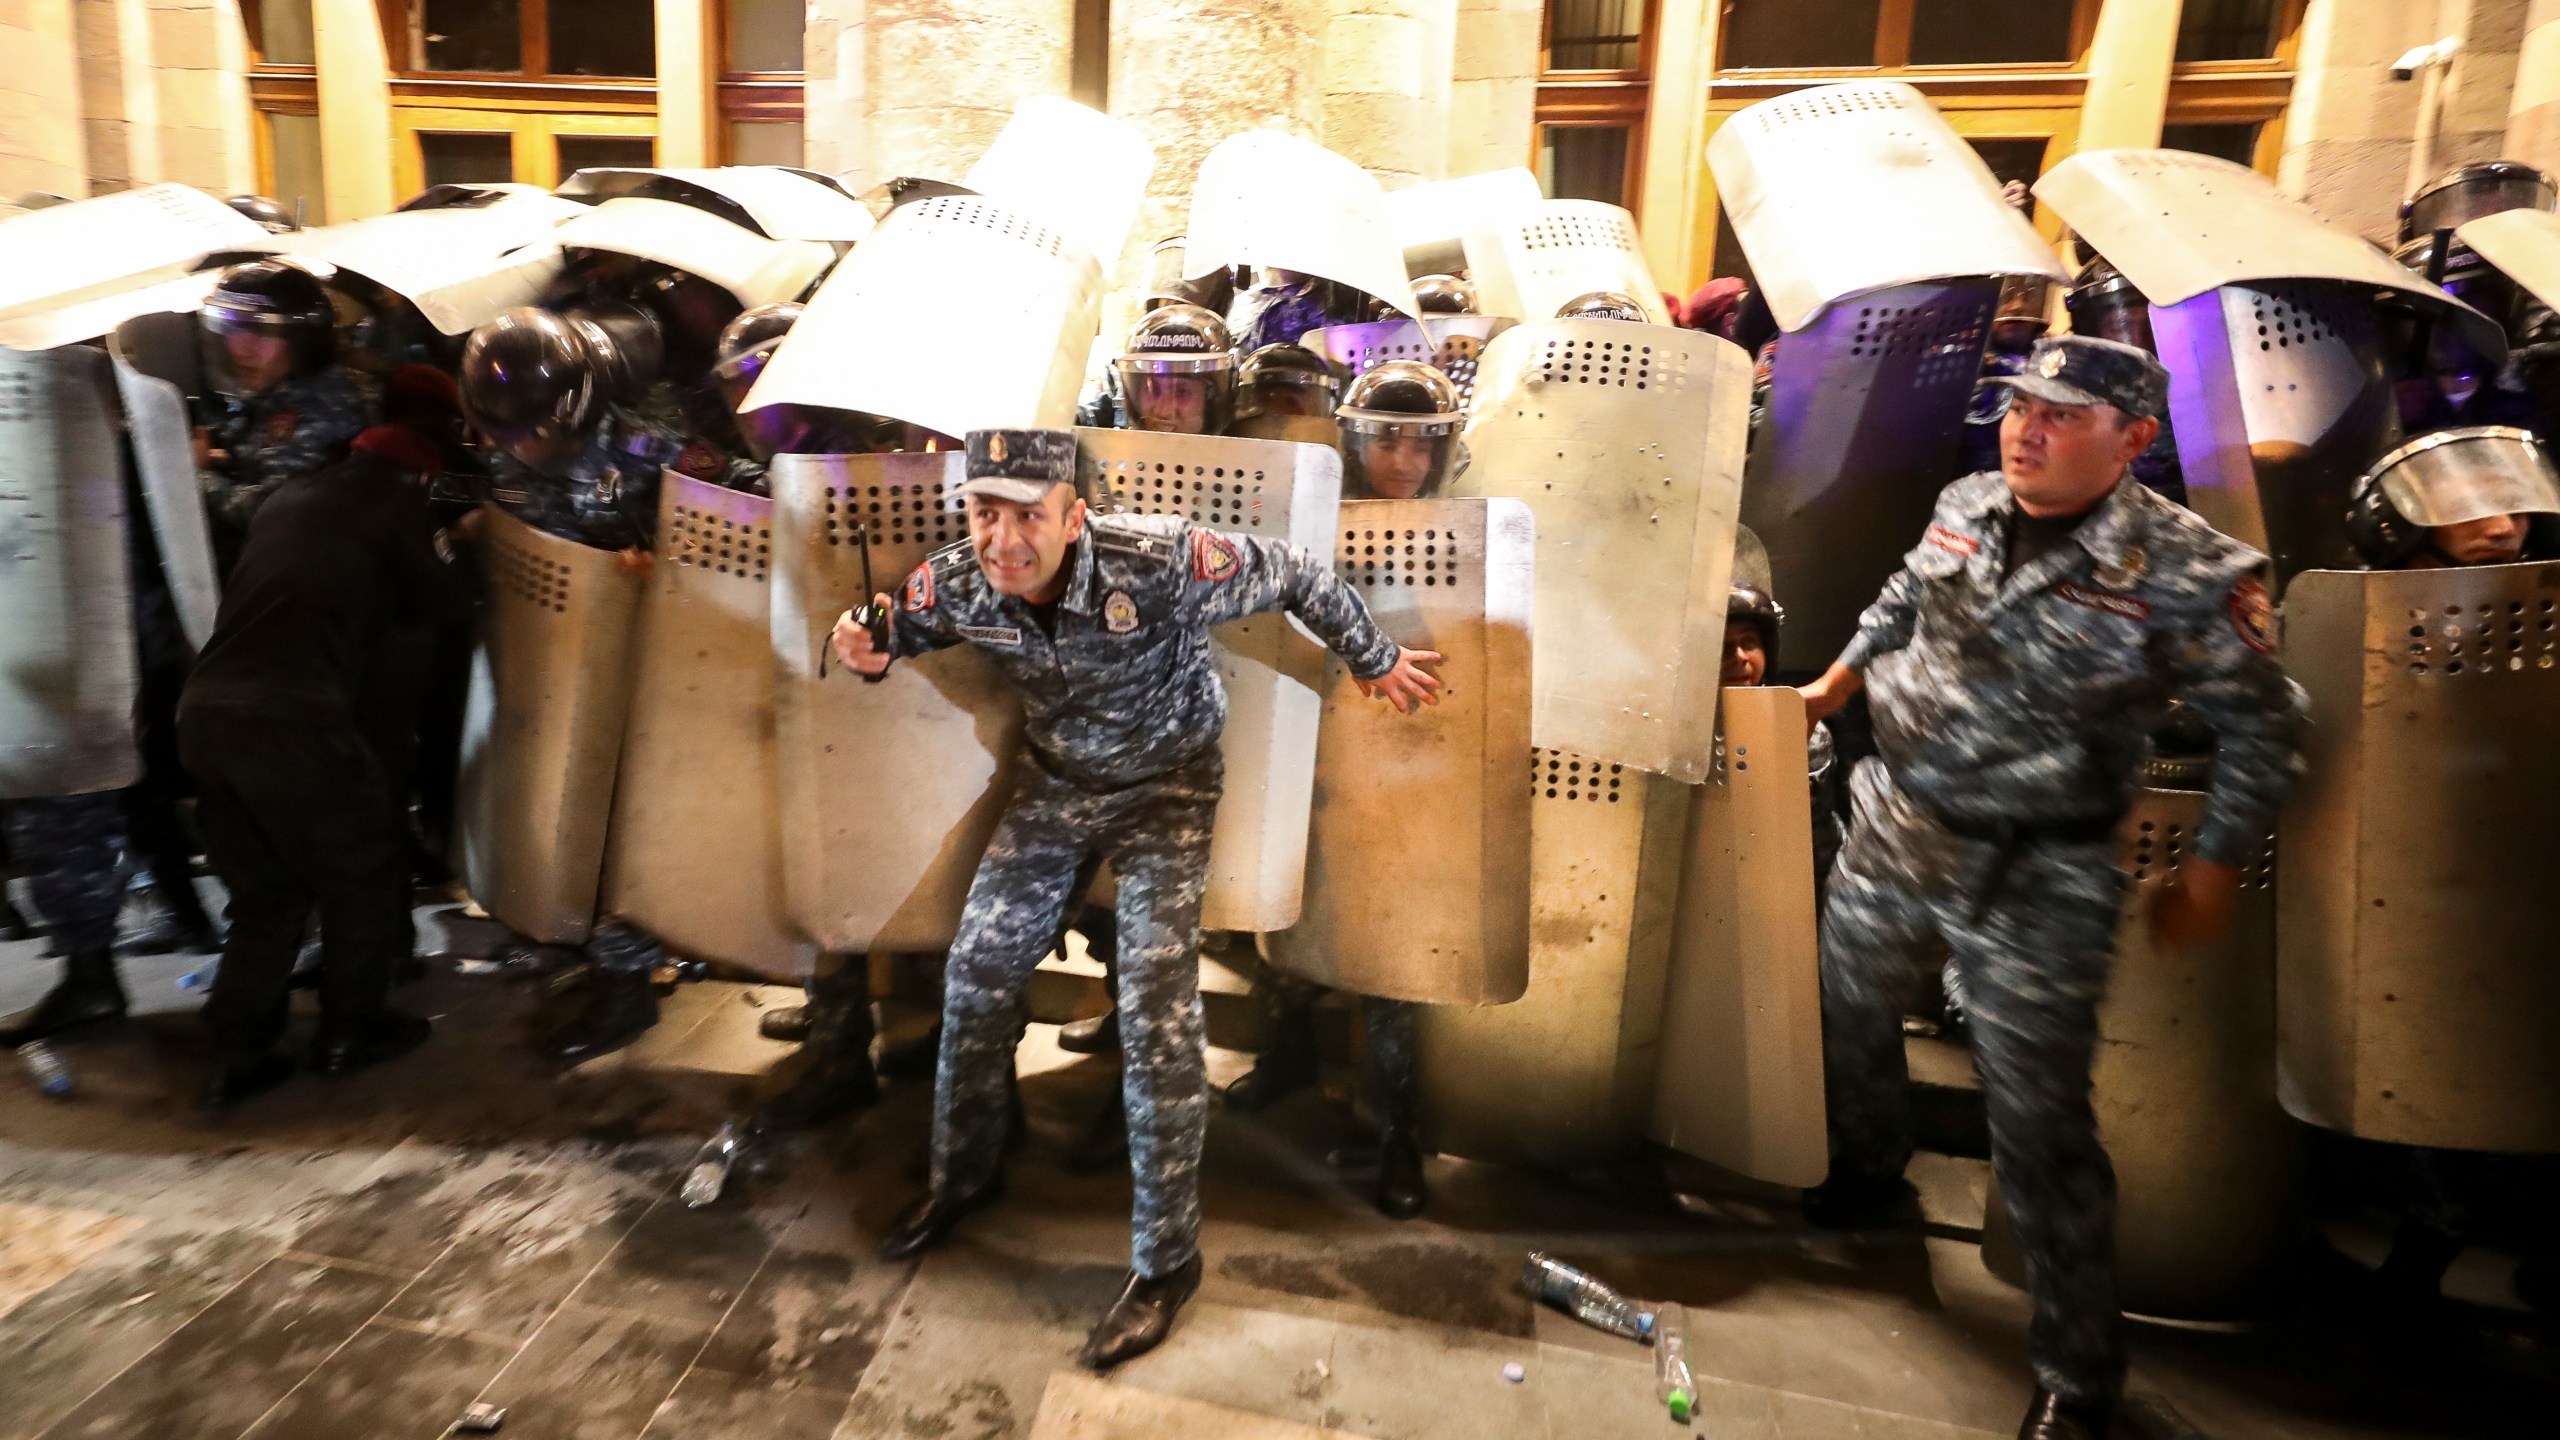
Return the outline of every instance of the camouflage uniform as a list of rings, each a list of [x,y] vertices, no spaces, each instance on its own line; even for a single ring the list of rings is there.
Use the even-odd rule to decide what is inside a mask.
[[[280,482],[344,458],[353,439],[366,427],[373,410],[348,370],[334,365],[309,375],[291,377],[247,399],[228,402],[210,437],[212,444],[230,457],[223,473],[204,477],[212,528],[227,571],[258,505]]]
[[[1835,1180],[1899,1176],[1911,1150],[1907,1079],[1898,1020],[1916,962],[1937,941],[1948,945],[1968,993],[1976,1065],[1983,1081],[1998,1180],[2033,1278],[2031,1353],[2039,1383],[2069,1403],[2111,1402],[2122,1383],[2123,1352],[2112,1270],[2115,1184],[2088,1098],[2097,1017],[2128,882],[2115,863],[2114,828],[2131,801],[2145,740],[2172,694],[2181,695],[2220,740],[2208,807],[2191,851],[2198,859],[2237,866],[2258,851],[2296,768],[2303,699],[2276,662],[2271,614],[2257,573],[2264,559],[2126,478],[2057,546],[2003,577],[2015,502],[1999,473],[1971,476],[1945,489],[1926,534],[1868,612],[1840,662],[1865,676],[1879,754],[1854,772],[1852,833],[1830,882],[1822,934],[1826,1055]]]
[[[490,496],[498,505],[544,532],[610,551],[653,548],[661,473],[687,449],[684,439],[617,406],[609,406],[580,454],[560,477],[540,475],[502,450],[491,455]]]
[[[1069,587],[1049,618],[989,586],[966,543],[943,549],[909,576],[892,620],[891,653],[910,656],[964,642],[975,643],[1018,692],[1026,714],[1024,777],[974,879],[948,960],[930,1181],[936,1198],[960,1199],[989,1185],[1001,1158],[1012,1056],[1022,1033],[1021,989],[1056,938],[1081,862],[1098,852],[1118,876],[1118,986],[1124,1093],[1133,1177],[1132,1266],[1143,1277],[1168,1276],[1198,1254],[1198,1163],[1206,1129],[1205,1035],[1195,969],[1212,818],[1222,790],[1221,736],[1227,709],[1208,634],[1214,624],[1286,607],[1367,679],[1391,670],[1398,650],[1321,558],[1281,542],[1220,534],[1171,517],[1093,516],[1067,557]]]
[[[124,886],[117,862],[125,831],[122,791],[12,800],[6,806],[10,851],[27,870],[33,902],[66,956],[106,955],[115,942]]]

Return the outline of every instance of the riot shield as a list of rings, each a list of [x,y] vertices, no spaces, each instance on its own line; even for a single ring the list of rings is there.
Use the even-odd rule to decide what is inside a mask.
[[[1465,246],[1470,278],[1476,283],[1482,313],[1533,322],[1551,319],[1566,302],[1593,291],[1623,292],[1639,301],[1653,324],[1668,325],[1670,319],[1644,256],[1633,216],[1621,207],[1591,200],[1552,200],[1528,211],[1502,210],[1477,216]]]
[[[1537,320],[1506,330],[1487,348],[1465,437],[1474,461],[1453,487],[1458,493],[1521,499],[1537,518],[1536,742],[1694,783],[1707,776],[1749,400],[1751,366],[1737,346],[1696,332],[1609,320]]]
[[[1623,1156],[1642,1143],[1657,1083],[1664,989],[1691,800],[1689,787],[1589,756],[1539,748],[1530,754],[1530,984],[1518,1003],[1476,1008],[1429,1006],[1416,1016],[1423,1113],[1430,1149],[1478,1160],[1569,1168]]]
[[[815,950],[785,919],[776,728],[776,677],[771,651],[772,501],[669,472],[662,475],[657,558],[640,609],[631,699],[604,866],[603,911],[636,921],[678,952],[721,961],[786,982],[807,975]]]
[[[408,299],[442,335],[463,334],[508,309],[535,304],[563,264],[553,237],[564,220],[589,213],[584,205],[545,194],[509,194],[484,206],[399,211],[284,236],[284,253],[322,272],[348,271]]]
[[[707,168],[641,168],[595,167],[575,171],[556,189],[556,195],[572,201],[595,201],[632,196],[689,204],[775,240],[856,242],[868,235],[876,223],[868,208],[836,182],[808,171],[770,165],[737,165]]]
[[[686,204],[634,196],[606,200],[563,221],[548,234],[547,243],[562,249],[595,249],[651,260],[703,277],[727,289],[745,307],[796,299],[835,262],[832,247],[814,241],[769,239],[748,228]]]
[[[2513,209],[2472,220],[2458,228],[2455,238],[2548,307],[2560,308],[2560,214],[2534,209]]]
[[[1809,1187],[1824,1179],[1828,1163],[1817,941],[1818,919],[1803,701],[1788,687],[1725,690],[1717,771],[1694,791],[1662,1014],[1661,1065],[1648,1134],[1660,1143],[1746,1176],[1781,1185]]]
[[[105,355],[77,347],[37,353],[0,349],[0,618],[0,799],[48,797],[121,788],[139,780],[142,768],[133,733],[136,675],[124,495]]]
[[[1005,125],[963,178],[964,188],[1067,236],[1071,244],[1098,258],[1107,268],[1117,264],[1144,199],[1156,163],[1154,148],[1135,124],[1061,97],[1032,95],[1020,100]]]
[[[1483,351],[1492,339],[1516,323],[1507,318],[1477,315],[1431,315],[1419,321],[1403,319],[1326,328],[1308,333],[1302,343],[1354,377],[1390,360],[1413,360],[1432,365],[1447,374],[1458,388],[1462,407],[1470,403]]]
[[[199,649],[209,638],[218,613],[219,575],[192,449],[192,423],[185,397],[201,392],[199,334],[193,313],[158,311],[119,323],[108,339],[138,473],[164,576],[172,591],[181,625],[189,644]]]
[[[210,194],[185,185],[168,182],[77,201],[13,218],[0,233],[0,321],[180,280],[210,255],[236,255],[246,258],[276,250],[278,239]],[[90,338],[112,329],[113,320],[68,339]]]
[[[582,944],[592,927],[633,681],[632,652],[644,580],[622,568],[617,554],[547,534],[492,506],[483,532],[490,587],[473,668],[460,757],[456,865],[478,904],[517,933],[545,943]]]
[[[1304,882],[1323,667],[1322,653],[1298,639],[1284,614],[1268,613],[1222,626],[1212,634],[1230,711],[1222,739],[1226,788],[1215,817],[1203,922],[1206,929],[1264,933],[1285,929],[1298,920]],[[1198,524],[1257,538],[1282,539],[1331,556],[1340,494],[1340,456],[1328,448],[1282,442],[1083,428],[1077,430],[1080,481],[1099,506],[1146,514],[1176,514]]]
[[[2024,216],[2003,201],[1999,179],[1918,90],[1900,81],[1856,81],[1807,88],[1742,109],[1718,129],[1707,151],[1717,190],[1773,314],[1784,332],[1802,331],[1828,307],[1859,296],[1952,277],[2038,275],[2060,283],[2068,277]]]
[[[2560,711],[2560,562],[2378,573],[2305,572],[2284,601],[2286,666],[2313,704],[2304,773],[2281,823],[2278,947],[2279,1074],[2284,1107],[2303,1120],[2364,1138],[2431,1147],[2533,1153],[2560,1150],[2560,969],[2551,956],[2560,903],[2539,838],[2560,800],[2560,752],[2547,730]]]
[[[1389,227],[1411,276],[1456,272],[1467,267],[1466,238],[1511,214],[1535,210],[1546,203],[1536,175],[1525,167],[1513,167],[1386,191],[1385,206]]]
[[[1997,301],[1997,280],[1972,278],[1907,285],[1825,309],[1806,328],[1778,337],[1766,420],[1751,454],[1741,521],[1763,539],[1776,593],[1789,610],[1789,649],[1797,664],[1817,672],[1848,643],[1858,618],[1924,531],[1940,490],[1955,477],[1964,421],[1979,376],[1982,352]]]
[[[826,950],[864,954],[938,951],[949,945],[984,848],[1011,794],[1022,723],[1019,706],[997,671],[973,645],[897,662],[882,682],[868,683],[837,665],[825,650],[837,616],[865,599],[860,526],[869,526],[871,578],[878,591],[891,592],[933,551],[967,538],[965,515],[951,507],[964,476],[965,455],[941,452],[859,456],[781,455],[772,465],[775,570],[769,653],[775,673],[784,895],[791,923]]]
[[[1364,695],[1338,658],[1327,663],[1319,728],[1303,910],[1296,924],[1269,939],[1274,964],[1331,988],[1438,1005],[1500,1005],[1520,998],[1529,980],[1529,798],[1518,782],[1529,752],[1533,523],[1525,507],[1511,500],[1357,500],[1341,505],[1335,563],[1388,634],[1405,646],[1441,653],[1442,703],[1407,717]]]
[[[1071,425],[1087,356],[1097,331],[1104,278],[1100,262],[1065,237],[981,196],[942,195],[901,205],[829,275],[748,396],[745,410],[783,403],[851,410],[890,417],[956,438],[975,428]]]
[[[1254,130],[1222,140],[1204,159],[1193,191],[1186,234],[1185,269],[1187,278],[1201,278],[1229,266],[1271,267],[1346,284],[1418,319],[1402,254],[1389,226],[1383,195],[1375,179],[1351,161],[1315,143],[1275,130]]]
[[[180,314],[189,320],[220,279],[221,269],[213,268],[173,278],[154,277],[53,308],[23,310],[0,319],[0,349],[41,350],[96,339],[139,317]]]

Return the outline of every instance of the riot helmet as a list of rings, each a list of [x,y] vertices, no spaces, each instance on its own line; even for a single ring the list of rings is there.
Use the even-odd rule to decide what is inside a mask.
[[[2488,426],[2445,430],[2423,436],[2391,452],[2358,480],[2347,516],[2348,537],[2360,557],[2373,570],[2399,568],[2433,547],[2445,563],[2485,563],[2560,555],[2560,477],[2540,442],[2523,429]],[[2473,536],[2440,532],[2510,518],[2515,522],[2505,544],[2513,550],[2485,560],[2456,552],[2470,549]]]
[[[588,300],[562,313],[564,318],[577,328],[594,358],[596,378],[606,398],[619,403],[635,403],[644,398],[660,377],[663,361],[663,335],[659,319],[649,311],[627,301]]]
[[[1462,412],[1456,385],[1440,370],[1417,361],[1387,361],[1353,379],[1334,413],[1343,438],[1345,498],[1409,499],[1436,495],[1460,469]]]
[[[1411,288],[1417,307],[1424,314],[1469,315],[1478,313],[1478,294],[1471,281],[1452,274],[1431,274],[1414,279]]]
[[[1729,590],[1724,667],[1721,683],[1728,685],[1753,685],[1764,683],[1777,667],[1780,631],[1786,617],[1782,606],[1763,588],[1744,582],[1735,582]],[[1754,637],[1760,654],[1756,674],[1748,674],[1749,667],[1737,654],[1744,636]]]
[[[1274,344],[1257,349],[1238,366],[1235,406],[1238,421],[1266,415],[1332,419],[1338,386],[1336,374],[1317,353],[1295,344]]]
[[[271,197],[254,194],[242,194],[229,197],[224,202],[227,207],[256,223],[272,235],[296,232],[303,228],[293,213],[279,201]]]
[[[1123,353],[1115,362],[1129,428],[1177,434],[1216,434],[1224,431],[1232,405],[1236,363],[1227,326],[1212,312],[1195,304],[1173,303],[1146,312],[1133,327]]]
[[[720,337],[745,308],[732,291],[716,282],[669,266],[652,263],[643,271],[630,297],[656,315],[661,333],[664,377],[680,388],[702,380],[717,360]]]
[[[605,405],[597,360],[582,329],[567,318],[539,308],[525,307],[506,311],[477,329],[466,347],[459,377],[466,415],[476,429],[520,461],[541,473],[560,474],[575,459]]]
[[[2041,275],[2016,275],[2004,278],[1991,333],[1991,349],[2002,353],[2023,355],[2048,329],[2052,282]]]
[[[197,312],[204,368],[209,384],[220,394],[241,399],[266,391],[287,378],[312,375],[326,368],[334,358],[335,310],[322,283],[308,271],[272,258],[226,269]]]
[[[2424,234],[2397,247],[2392,256],[2402,265],[2440,286],[2459,300],[2489,316],[2503,328],[2513,324],[2519,305],[2520,290],[2513,281],[2463,242],[2445,234]]]
[[[2418,237],[2454,230],[2474,219],[2512,209],[2553,210],[2560,196],[2550,176],[2532,166],[2509,160],[2487,160],[2459,165],[2424,185],[2401,207],[2398,240],[2404,243]]]
[[[1598,319],[1646,323],[1650,320],[1639,300],[1622,292],[1594,291],[1574,297],[1558,309],[1555,318]]]
[[[2080,271],[2064,300],[2073,333],[2114,341],[2157,353],[2146,296],[2108,260],[2096,256]]]
[[[800,318],[804,307],[796,302],[780,302],[757,306],[743,312],[725,328],[720,336],[713,374],[729,407],[736,411],[787,334]]]

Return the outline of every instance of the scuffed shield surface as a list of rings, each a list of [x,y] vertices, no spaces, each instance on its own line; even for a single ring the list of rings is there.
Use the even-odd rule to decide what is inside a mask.
[[[632,696],[605,862],[604,910],[639,923],[680,953],[727,962],[771,978],[789,980],[806,975],[815,950],[786,920],[776,732],[776,676],[771,651],[774,502],[668,472],[662,476],[657,557],[640,610]]]
[[[592,927],[634,675],[633,648],[644,580],[621,568],[616,554],[547,534],[492,506],[485,515],[490,588],[472,678],[459,766],[459,868],[476,902],[517,933],[546,943],[582,944]]]
[[[1409,316],[1417,314],[1400,246],[1389,223],[1384,197],[1375,179],[1350,160],[1315,143],[1277,130],[1254,130],[1226,138],[1204,158],[1193,191],[1185,247],[1185,274],[1195,279],[1229,266],[1275,267],[1338,282],[1383,301]]]
[[[1535,210],[1546,202],[1536,174],[1525,167],[1511,167],[1386,191],[1385,204],[1390,230],[1413,276],[1461,271],[1467,265],[1465,242],[1469,235],[1510,214]]]
[[[0,321],[181,279],[205,257],[221,254],[248,257],[277,249],[276,238],[205,191],[169,182],[87,199],[13,217],[0,226]],[[106,333],[112,321],[68,339],[79,339]]]
[[[2560,893],[2539,840],[2560,808],[2560,748],[2552,734],[2560,691],[2560,563],[2373,574],[2317,571],[2298,576],[2284,603],[2286,667],[2312,700],[2306,772],[2291,796],[2280,830],[2278,956],[2280,1095],[2291,1114],[2328,1129],[2391,1143],[2521,1153],[2560,1151],[2560,965],[2553,964],[2552,937],[2560,932]]]
[[[1212,635],[1230,710],[1222,739],[1226,789],[1214,819],[1203,923],[1207,929],[1264,933],[1285,929],[1298,920],[1304,881],[1324,656],[1277,611],[1220,626]],[[1329,557],[1340,503],[1340,456],[1329,448],[1285,442],[1084,428],[1077,431],[1079,462],[1088,493],[1118,509],[1145,514],[1174,514],[1204,526],[1255,538],[1283,539]]]
[[[994,667],[971,644],[897,662],[879,684],[845,671],[825,650],[837,617],[864,599],[859,526],[869,525],[875,589],[892,594],[928,554],[967,538],[965,515],[952,507],[966,464],[959,451],[865,456],[778,456],[772,467],[775,571],[769,654],[776,676],[784,892],[791,923],[827,950],[862,954],[932,952],[949,946],[979,860],[1011,793],[1022,724],[1020,708]]]
[[[2548,307],[2560,303],[2560,214],[2534,209],[2514,209],[2490,215],[2465,223],[2455,234],[2460,241]]]
[[[1492,339],[1515,323],[1507,318],[1477,315],[1455,316],[1431,315],[1419,321],[1404,319],[1325,328],[1308,333],[1303,343],[1354,377],[1391,360],[1410,360],[1432,365],[1447,374],[1459,390],[1462,407],[1471,399],[1483,351]]]
[[[177,385],[138,369],[124,358],[121,333],[111,348],[113,372],[145,506],[165,579],[187,644],[199,650],[211,636],[218,609],[219,585],[208,520],[194,462],[192,428],[185,397]]]
[[[1355,500],[1342,504],[1334,562],[1384,630],[1402,646],[1441,653],[1442,702],[1408,717],[1363,693],[1338,658],[1327,664],[1318,741],[1304,906],[1297,925],[1270,937],[1270,955],[1281,968],[1335,989],[1440,1005],[1500,1005],[1520,998],[1529,979],[1529,798],[1518,779],[1529,752],[1533,521],[1516,500]]]
[[[1521,499],[1537,518],[1536,741],[1540,746],[1618,762],[1692,784],[1706,778],[1711,752],[1722,635],[1741,486],[1751,367],[1738,346],[1696,332],[1612,320],[1526,322],[1501,334],[1487,347],[1465,436],[1474,463],[1452,488],[1462,494]]]
[[[105,356],[85,348],[34,353],[0,349],[0,799],[56,796],[122,788],[142,775],[132,722],[136,679],[124,492]]]
[[[1651,322],[1666,326],[1670,319],[1643,253],[1634,216],[1622,207],[1594,201],[1553,200],[1527,211],[1500,209],[1478,215],[1466,244],[1467,261],[1484,314],[1533,321],[1551,319],[1566,302],[1593,291],[1621,292],[1640,302]]]

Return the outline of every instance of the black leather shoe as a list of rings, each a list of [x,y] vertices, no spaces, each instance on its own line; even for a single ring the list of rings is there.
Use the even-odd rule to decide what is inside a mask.
[[[1002,1171],[973,1194],[944,1202],[929,1196],[909,1207],[875,1249],[875,1257],[883,1261],[904,1261],[943,1243],[961,1219],[998,1201],[1005,1191]]]
[[[1093,1330],[1079,1356],[1079,1363],[1089,1370],[1105,1371],[1158,1347],[1168,1335],[1178,1312],[1198,1289],[1203,1273],[1203,1260],[1198,1255],[1165,1277],[1150,1279],[1132,1272],[1120,1296]]]
[[[1917,1229],[1923,1224],[1915,1189],[1899,1176],[1878,1178],[1835,1175],[1802,1195],[1801,1208],[1805,1219],[1815,1227],[1832,1230]]]
[[[11,1047],[47,1038],[81,1027],[121,1019],[126,1015],[127,1003],[112,955],[100,952],[71,957],[66,963],[62,979],[32,1007],[0,1025],[0,1046]]]
[[[2113,1406],[2072,1404],[2039,1387],[2018,1432],[2017,1440],[2104,1440],[2108,1433],[2113,1411]]]
[[[275,1088],[294,1076],[296,1067],[288,1056],[271,1052],[253,1059],[219,1062],[208,1073],[199,1092],[199,1103],[206,1112],[217,1112]]]
[[[1285,1041],[1262,1053],[1253,1068],[1221,1092],[1226,1107],[1245,1114],[1262,1110],[1315,1083],[1318,1076],[1317,1055],[1311,1037],[1304,1043]]]
[[[1427,1192],[1421,1150],[1412,1139],[1398,1135],[1383,1140],[1380,1153],[1380,1170],[1375,1196],[1376,1205],[1381,1213],[1392,1219],[1407,1220],[1420,1216],[1427,1206]]]
[[[1060,1048],[1072,1053],[1089,1055],[1116,1052],[1120,1043],[1117,1011],[1107,1010],[1096,1016],[1070,1022],[1059,1027],[1057,1042]]]
[[[802,1043],[808,1038],[810,1026],[806,1005],[778,1007],[767,1010],[758,1019],[758,1034],[766,1039],[786,1043]]]
[[[392,1060],[421,1046],[432,1034],[432,1024],[427,1018],[388,1009],[348,1034],[325,1034],[314,1044],[309,1067],[320,1076],[342,1076]]]
[[[1063,1165],[1073,1175],[1091,1175],[1128,1165],[1129,1148],[1124,1097],[1116,1084],[1103,1098],[1065,1150]]]
[[[649,973],[595,968],[591,970],[577,989],[583,994],[582,1004],[564,1023],[536,1040],[536,1048],[558,1065],[569,1068],[630,1045],[658,1022],[659,1002]]]

